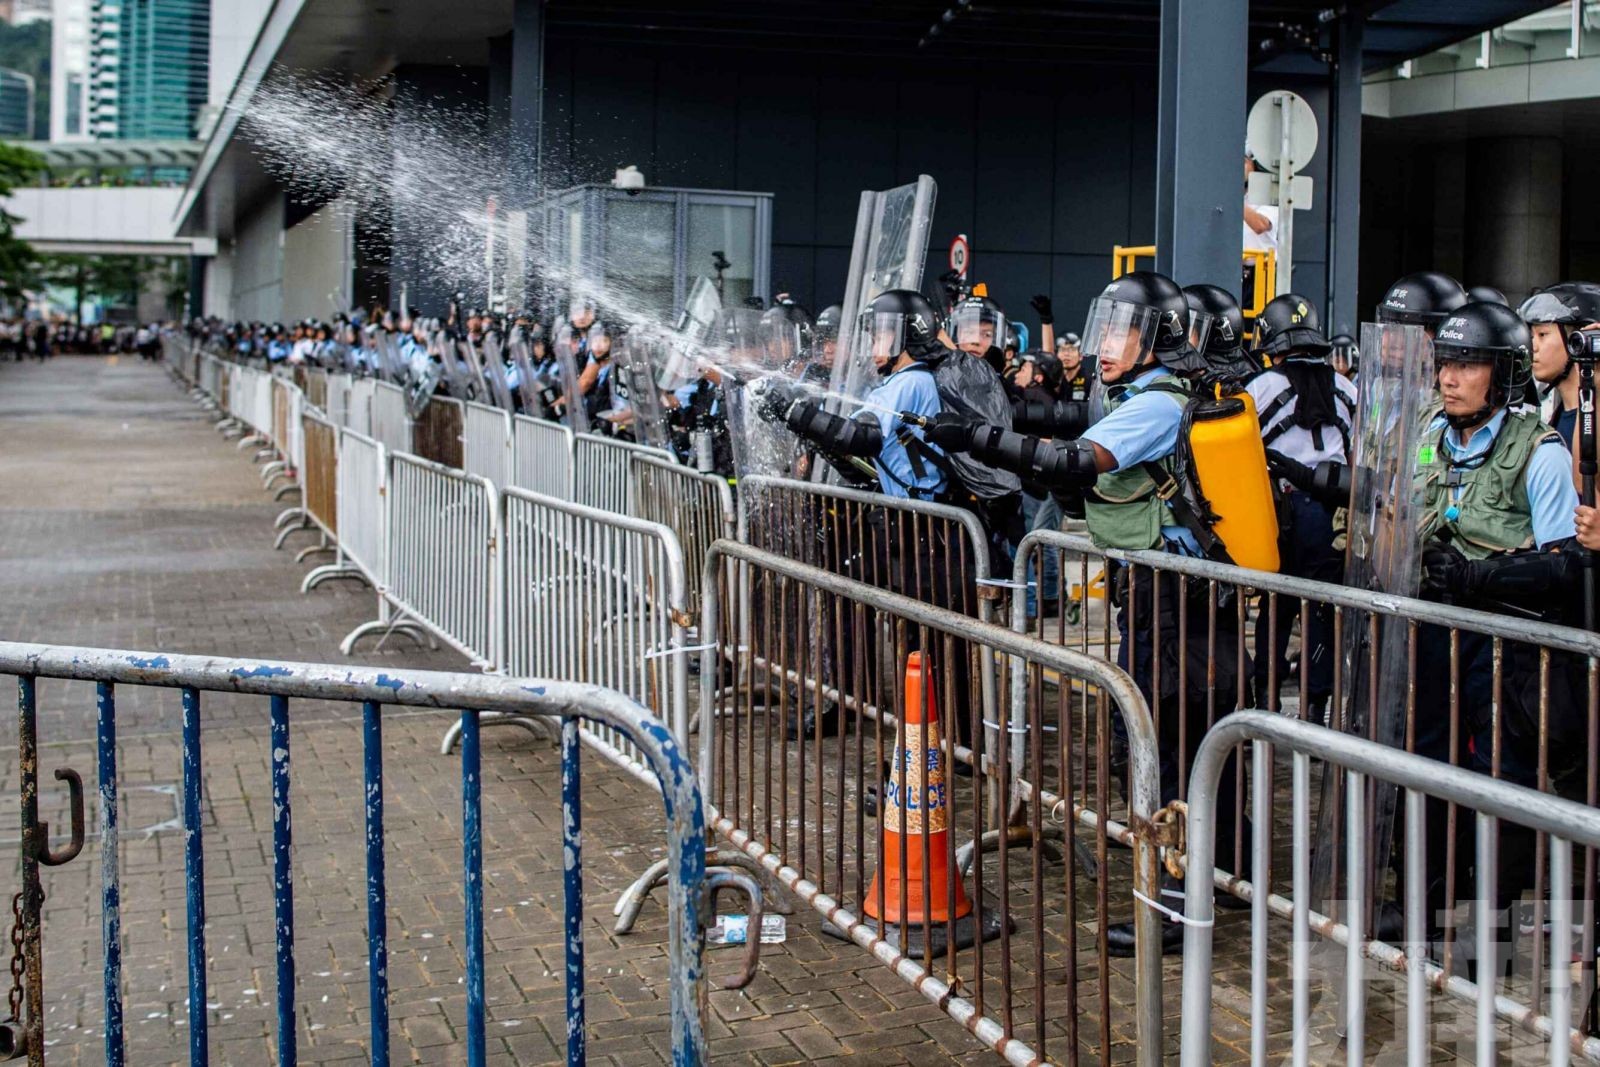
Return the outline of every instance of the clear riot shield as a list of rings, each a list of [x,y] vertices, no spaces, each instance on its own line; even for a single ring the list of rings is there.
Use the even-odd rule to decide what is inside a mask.
[[[786,365],[798,341],[798,329],[793,323],[764,323],[762,311],[746,308],[724,309],[718,316],[710,362],[721,375],[729,441],[737,475],[787,475],[799,448],[795,436],[785,427],[763,420],[757,412],[754,383],[765,378],[784,377]]]
[[[629,430],[638,443],[670,450],[669,432],[666,421],[666,410],[656,383],[660,369],[673,350],[665,339],[648,330],[631,330],[618,339],[613,348],[613,395],[621,403],[616,407],[618,430]]]
[[[481,377],[485,387],[485,402],[514,413],[515,407],[506,376],[506,347],[499,333],[491,332],[485,336],[482,346],[482,358]]]
[[[713,282],[703,275],[697,277],[683,308],[675,324],[676,331],[694,344],[703,344],[708,339],[718,314],[722,309],[721,297]]]
[[[579,377],[588,360],[587,336],[580,336],[570,323],[565,322],[555,331],[554,354],[561,373],[561,389],[564,399],[564,421],[574,433],[589,433],[589,424],[579,385]]]
[[[924,174],[914,183],[884,191],[862,191],[840,326],[836,359],[828,387],[835,393],[855,398],[863,397],[876,382],[877,372],[870,360],[870,352],[854,343],[860,315],[870,301],[888,289],[920,289],[936,198],[937,186],[932,178]]]
[[[467,392],[460,398],[487,405],[494,402],[485,378],[486,366],[480,345],[465,337],[458,341],[458,350],[465,373]]]
[[[538,376],[532,357],[531,345],[525,332],[519,329],[514,331],[508,346],[510,360],[517,372],[517,391],[521,404],[521,412],[531,417],[548,418],[549,413],[542,397],[542,383]]]
[[[441,331],[435,334],[429,349],[437,355],[441,368],[440,381],[448,387],[451,396],[460,399],[469,399],[470,376],[466,367],[459,356],[455,339],[445,332]]]
[[[1348,542],[1345,581],[1351,588],[1400,596],[1415,596],[1420,586],[1422,501],[1417,466],[1427,427],[1438,412],[1431,340],[1420,326],[1364,323],[1361,329],[1362,364],[1352,442],[1352,497],[1346,520]],[[1375,627],[1366,612],[1351,611],[1344,624],[1345,700],[1342,729],[1399,748],[1405,739],[1408,677],[1408,626],[1401,620],[1380,616]],[[1372,894],[1387,871],[1397,796],[1393,787],[1380,787],[1369,815],[1374,858],[1366,900],[1382,899]],[[1333,881],[1333,871],[1344,864],[1327,849],[1317,850],[1314,897],[1323,903],[1348,897]],[[1332,821],[1338,817],[1333,795],[1338,784],[1330,777],[1324,779],[1320,841],[1333,842],[1342,838]]]

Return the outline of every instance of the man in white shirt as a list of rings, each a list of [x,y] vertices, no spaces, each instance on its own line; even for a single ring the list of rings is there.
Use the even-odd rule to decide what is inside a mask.
[[[1243,250],[1278,251],[1277,241],[1278,207],[1269,205],[1253,205],[1246,201],[1243,206]],[[1247,154],[1244,158],[1245,185],[1247,189],[1250,174],[1255,170],[1255,161]]]

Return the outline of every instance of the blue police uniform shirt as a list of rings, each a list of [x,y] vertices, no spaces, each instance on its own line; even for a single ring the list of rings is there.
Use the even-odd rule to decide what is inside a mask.
[[[507,390],[514,391],[519,388],[521,375],[520,368],[516,363],[505,363],[503,370]]]
[[[287,358],[290,352],[290,346],[287,342],[280,339],[275,339],[268,344],[267,352],[269,361],[275,363],[281,362]]]
[[[1574,514],[1579,502],[1572,475],[1572,459],[1569,450],[1558,442],[1546,442],[1535,447],[1524,472],[1524,486],[1529,502],[1534,543],[1541,548],[1575,536]],[[1430,434],[1443,430],[1443,443],[1453,460],[1461,462],[1485,455],[1492,447],[1508,414],[1503,407],[1483,426],[1475,430],[1463,445],[1456,429],[1450,428],[1444,416],[1437,417],[1429,427]],[[1453,492],[1457,500],[1464,488],[1458,486]]]
[[[933,374],[924,368],[906,367],[893,373],[865,397],[867,403],[886,410],[867,409],[878,421],[884,440],[878,459],[880,487],[886,496],[908,499],[914,489],[919,498],[931,498],[944,490],[946,479],[941,469],[924,459],[921,464],[923,474],[919,477],[899,436],[904,429],[923,442],[924,448],[942,457],[944,453],[936,446],[926,442],[922,429],[908,426],[899,416],[900,411],[928,418],[938,415],[943,409]]]
[[[1128,386],[1128,395],[1124,402],[1089,428],[1080,438],[1099,445],[1112,455],[1119,471],[1147,462],[1159,461],[1173,454],[1177,447],[1183,412],[1187,405],[1186,397],[1163,391],[1145,391],[1154,380],[1168,373],[1160,366],[1139,373]],[[1169,548],[1186,555],[1203,556],[1193,534],[1180,524],[1162,526],[1163,538]]]

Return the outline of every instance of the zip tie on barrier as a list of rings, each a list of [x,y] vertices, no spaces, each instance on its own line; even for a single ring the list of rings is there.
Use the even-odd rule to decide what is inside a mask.
[[[719,647],[721,643],[715,642],[651,650],[644,653],[642,659],[649,659],[701,651]],[[742,652],[748,650],[748,646],[737,646],[736,651]]]
[[[1184,925],[1205,928],[1213,927],[1216,919],[1199,920],[1191,918],[1160,903],[1133,888],[1132,894],[1136,899],[1171,919]]]
[[[986,728],[998,731],[1003,730],[1008,733],[1015,735],[1026,734],[1030,728],[1028,724],[1016,725],[1007,725],[1003,727],[1000,723],[988,720],[983,720],[983,724]],[[1058,732],[1058,727],[1046,724],[1040,728],[1046,732]]]
[[[976,578],[975,584],[995,587],[1021,589],[1033,588],[1037,583],[1031,580],[1023,582],[1000,578]]]

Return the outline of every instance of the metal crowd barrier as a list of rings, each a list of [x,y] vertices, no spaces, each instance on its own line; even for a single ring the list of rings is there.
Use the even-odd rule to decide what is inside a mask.
[[[1102,550],[1080,535],[1035,531],[1017,553],[1017,581],[1044,551],[1061,553],[1057,611],[1018,626],[1113,663],[1122,653],[1110,606],[1090,605],[1075,623],[1068,618],[1069,602],[1092,586],[1091,569],[1130,569],[1129,587],[1185,601],[1187,620],[1226,620],[1242,639],[1224,655],[1182,639],[1171,649],[1145,613],[1129,629],[1151,639],[1132,672],[1152,685],[1152,716],[1176,734],[1175,790],[1181,801],[1190,797],[1192,754],[1215,723],[1250,700],[1266,710],[1426,755],[1493,779],[1522,778],[1520,784],[1597,807],[1600,795],[1600,635],[1537,621],[1244,569],[1167,553]],[[1404,863],[1398,795],[1369,783],[1363,909],[1355,924],[1366,939],[1380,946],[1380,921],[1400,903],[1385,878]],[[1331,659],[1326,711],[1299,695],[1292,703],[1278,693],[1292,673],[1269,655],[1265,665],[1252,664],[1250,653],[1297,623],[1303,651],[1309,626],[1327,633]],[[1218,861],[1217,885],[1240,898],[1274,897],[1275,864],[1258,871],[1248,847],[1246,780],[1242,760],[1234,776],[1233,820],[1223,831],[1234,843]],[[1342,779],[1329,776],[1318,811],[1319,885],[1340,880],[1348,834],[1339,814],[1347,800]],[[1439,912],[1452,917],[1472,845],[1454,833],[1459,813],[1448,803],[1438,817],[1447,837],[1432,865],[1444,872]],[[1600,1001],[1596,997],[1596,922],[1581,926],[1580,985],[1592,1032],[1600,1034]],[[1540,833],[1521,857],[1534,904],[1547,898],[1546,841]],[[1585,844],[1581,877],[1574,891],[1585,915],[1595,917],[1600,853]],[[1501,1013],[1514,1022],[1536,1006],[1543,994],[1525,975],[1495,1004],[1520,1004]],[[1302,652],[1292,674],[1300,695],[1310,691],[1311,656]],[[1391,715],[1400,729],[1393,738],[1380,737],[1380,716]],[[1444,961],[1454,964],[1454,926],[1446,924]],[[1542,955],[1543,928],[1533,931],[1535,955]],[[1269,766],[1264,789],[1271,797],[1276,780]],[[1459,986],[1445,982],[1443,992],[1456,996]]]
[[[44,889],[41,868],[71,861],[85,841],[81,787],[75,771],[55,771],[72,788],[72,844],[55,850],[38,815],[38,689],[43,678],[96,682],[99,846],[104,967],[104,1044],[107,1064],[123,1064],[127,1031],[123,986],[140,982],[142,968],[124,970],[116,701],[124,686],[178,688],[182,695],[182,816],[186,919],[189,1064],[202,1067],[210,1061],[205,845],[204,692],[265,696],[270,726],[277,1063],[295,1064],[302,1016],[316,1018],[317,1006],[297,1003],[290,700],[337,701],[362,705],[367,973],[370,1056],[374,1064],[388,1064],[390,1043],[383,721],[387,707],[458,709],[461,723],[463,983],[466,1001],[463,1035],[466,1064],[481,1067],[487,1062],[480,718],[486,712],[562,718],[562,806],[565,912],[566,1039],[568,1063],[584,1063],[586,1035],[579,721],[589,723],[625,740],[662,794],[667,832],[669,892],[668,975],[674,1064],[702,1064],[706,1055],[703,949],[705,919],[714,912],[710,892],[733,885],[758,894],[755,885],[729,873],[706,877],[703,804],[692,767],[678,742],[650,712],[620,694],[590,685],[463,674],[217,658],[0,642],[0,673],[17,675],[21,785],[21,889],[18,914],[25,1008],[18,1022],[23,1042],[43,1061],[48,990],[43,971]]]
[[[726,478],[713,474],[705,474],[653,455],[636,453],[630,457],[633,492],[633,515],[663,525],[673,531],[683,552],[688,580],[688,603],[699,604],[701,597],[700,582],[708,550],[715,540],[736,536],[737,515],[731,488]]]
[[[1291,1063],[1307,1064],[1314,1039],[1343,1040],[1350,1063],[1401,1051],[1379,1045],[1385,1034],[1403,1038],[1405,1062],[1418,1066],[1439,1059],[1438,1047],[1453,1045],[1435,990],[1444,990],[1471,1007],[1471,1019],[1452,1036],[1469,1039],[1477,1063],[1490,1064],[1541,1053],[1546,1062],[1564,1066],[1572,1055],[1600,1062],[1600,1040],[1584,1034],[1575,1021],[1571,977],[1576,923],[1592,928],[1593,914],[1573,899],[1572,845],[1600,848],[1600,810],[1427,759],[1365,739],[1269,713],[1246,711],[1227,716],[1206,735],[1193,766],[1187,814],[1187,858],[1191,871],[1213,867],[1218,827],[1234,815],[1218,809],[1218,785],[1236,745],[1250,743],[1255,791],[1252,849],[1258,869],[1271,864],[1274,848],[1270,771],[1277,756],[1288,754],[1292,763],[1291,877],[1287,896],[1252,893],[1249,1032],[1252,1064],[1266,1064],[1274,1013],[1291,1014]],[[1442,806],[1471,819],[1475,863],[1470,973],[1452,970],[1448,944],[1441,964],[1427,938],[1429,898],[1424,872],[1429,824]],[[1378,782],[1404,791],[1404,945],[1374,942],[1352,918],[1368,910],[1370,802]],[[1187,879],[1181,1061],[1187,1067],[1212,1063],[1214,922],[1212,879]],[[1534,910],[1534,946],[1527,960],[1536,997],[1529,1005],[1499,991],[1514,984],[1503,975],[1512,916],[1497,883],[1504,873],[1496,849],[1509,838],[1537,835],[1544,846],[1538,861],[1554,890]],[[1346,882],[1334,901],[1339,914],[1319,911],[1313,885],[1312,760],[1343,784]],[[1287,1005],[1269,953],[1269,913],[1291,919]],[[1312,1004],[1317,971],[1331,988],[1321,1004]],[[1328,949],[1325,971],[1315,958],[1315,934]],[[1514,1047],[1517,1031],[1533,1036],[1532,1048]],[[1383,984],[1380,967],[1398,971],[1402,979]],[[1516,1031],[1501,1030],[1496,1017],[1512,1020]]]
[[[689,619],[683,556],[672,532],[660,525],[510,488],[502,494],[503,578],[505,658],[500,665],[507,673],[568,678],[617,689],[649,708],[683,742],[688,736],[688,667],[685,637]],[[626,761],[634,757],[616,737],[599,737]],[[455,738],[447,734],[444,745],[446,752]]]
[[[310,411],[302,411],[302,435],[305,452],[304,486],[306,511],[309,518],[331,538],[338,538],[338,426]]]
[[[739,481],[738,541],[862,582],[991,623],[1005,584],[991,576],[986,531],[975,515],[957,507],[837,486],[766,476],[746,476]],[[998,720],[999,693],[991,661],[986,657],[979,667],[984,721],[992,724]]]
[[[498,486],[511,486],[514,465],[513,437],[510,413],[501,408],[468,402],[464,406],[462,444],[464,470],[487,479]]]
[[[370,419],[370,435],[390,451],[410,451],[412,446],[410,422],[407,412],[405,393],[399,386],[388,382],[374,382],[371,400]]]
[[[321,407],[330,422],[337,426],[342,427],[349,425],[351,414],[351,396],[355,382],[349,374],[328,372],[324,375],[325,385],[325,402]]]
[[[514,463],[513,476],[506,484],[562,500],[573,500],[574,436],[569,428],[559,424],[522,415],[513,417],[513,445]]]
[[[347,402],[348,406],[344,423],[344,428],[372,437],[372,410],[377,380],[372,378],[356,378],[352,380]]]
[[[743,544],[720,540],[711,547],[704,574],[699,767],[714,829],[1012,1064],[1075,1062],[1084,1053],[1103,1063],[1129,1055],[1148,1067],[1161,1061],[1161,953],[1156,910],[1137,901],[1157,899],[1157,838],[1151,823],[1159,806],[1156,738],[1146,704],[1127,676],[1105,662]],[[955,764],[974,759],[964,740],[984,735],[986,713],[975,681],[985,660],[1022,678],[1019,711],[1006,728],[1023,739],[1017,767],[1010,746],[994,744],[981,759],[988,773],[961,777]],[[1020,791],[1033,847],[999,834],[994,864],[970,845],[989,834],[989,810],[1012,799],[996,782],[1038,784]],[[885,798],[908,796],[907,765],[888,766],[898,730],[907,752],[930,754],[909,788],[932,832],[909,837],[905,805],[886,815]],[[1130,751],[1126,811],[1115,805],[1104,759],[1119,721]],[[920,726],[904,724],[904,675],[913,648],[926,658]],[[1131,972],[1110,962],[1107,927],[1127,917],[1135,922],[1137,948]],[[883,876],[891,860],[902,870],[944,868],[948,879],[939,891],[930,876],[913,892]],[[971,915],[957,922],[965,854],[971,853]],[[1131,1000],[1133,1037],[1112,1021]],[[1088,778],[1089,751],[1099,750],[1098,774]],[[1108,851],[1112,839],[1131,845],[1131,853]],[[826,727],[830,713],[839,716],[836,738]],[[931,775],[935,763],[945,768],[942,787]],[[808,704],[816,713],[807,727],[800,714]],[[936,708],[940,736],[926,724]]]
[[[574,436],[573,469],[573,498],[577,503],[624,515],[632,514],[629,462],[631,456],[648,455],[674,462],[671,454],[662,449],[639,445],[591,434],[578,434]]]
[[[380,593],[407,619],[414,620],[444,642],[469,657],[475,666],[493,670],[501,661],[501,587],[496,553],[502,550],[500,492],[486,480],[406,453],[390,453],[387,482],[386,579]]]

